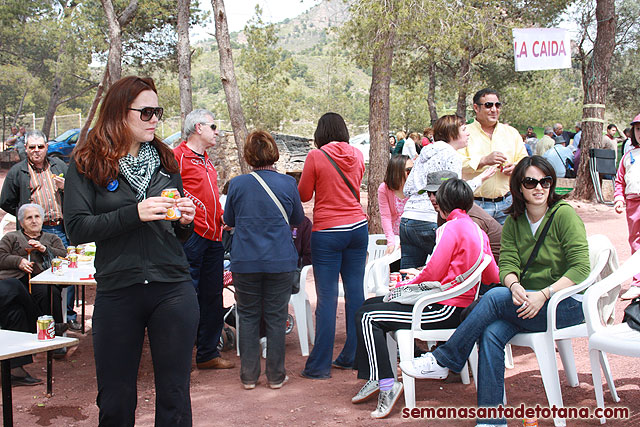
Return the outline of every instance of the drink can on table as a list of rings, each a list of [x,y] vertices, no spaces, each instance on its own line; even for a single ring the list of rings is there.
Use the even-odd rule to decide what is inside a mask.
[[[74,246],[68,246],[67,249],[67,255],[69,255],[73,253],[76,253],[76,247]]]
[[[38,317],[37,322],[37,336],[38,340],[49,340],[55,338],[55,323],[53,317],[48,315]]]
[[[76,253],[72,253],[68,255],[69,261],[69,268],[78,268],[78,254]]]
[[[62,260],[59,258],[54,258],[51,262],[51,269],[52,273],[57,274],[57,272],[62,270]]]
[[[179,209],[174,205],[173,207],[169,208],[165,216],[165,220],[177,220],[181,217],[181,213]],[[168,188],[161,191],[161,197],[166,197],[176,199],[180,198],[180,194],[176,188]]]

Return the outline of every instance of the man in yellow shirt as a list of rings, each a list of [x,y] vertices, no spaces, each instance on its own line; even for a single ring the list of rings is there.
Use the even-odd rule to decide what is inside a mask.
[[[518,131],[514,128],[498,121],[502,105],[495,90],[486,88],[479,91],[473,96],[473,106],[476,116],[476,120],[466,127],[470,134],[468,146],[459,151],[463,157],[463,179],[470,180],[482,172],[486,167],[495,166],[499,168],[496,174],[486,180],[474,193],[475,202],[500,223],[504,224],[507,216],[503,211],[512,204],[512,200],[509,190],[509,178],[516,164],[523,158],[527,156],[526,148]]]

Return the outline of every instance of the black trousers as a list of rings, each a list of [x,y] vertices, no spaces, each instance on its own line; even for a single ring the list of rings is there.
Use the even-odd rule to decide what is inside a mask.
[[[239,318],[239,327],[238,332],[241,363],[241,381],[245,384],[257,383],[260,373],[261,367],[259,342],[261,325],[263,318],[267,341],[266,375],[268,383],[275,384],[282,382],[286,376],[285,367],[285,332],[288,309],[288,303],[291,295],[293,272],[281,273],[233,273],[233,280],[236,293],[236,299]]]
[[[39,313],[36,305],[21,281],[17,279],[11,278],[9,279],[0,280],[0,326],[2,329],[34,333],[36,330],[36,321]],[[11,359],[11,367],[13,368],[32,363],[32,358],[30,355]]]
[[[356,318],[357,343],[355,364],[358,371],[358,379],[377,380],[394,377],[390,362],[386,339],[386,332],[402,329],[410,329],[413,309],[413,305],[409,305],[391,302],[387,303],[382,301],[383,296],[367,299],[357,313]],[[438,304],[433,304],[425,308],[422,315],[422,328],[427,329],[443,329],[456,328],[460,323],[460,314],[463,308]]]
[[[190,376],[192,357],[199,317],[197,298],[191,281],[179,283],[161,283],[135,284],[118,290],[97,292],[93,320],[93,338],[98,388],[99,426],[134,426],[137,400],[137,378],[145,332],[148,334],[154,371],[156,396],[155,426],[191,426]]]
[[[31,296],[33,300],[38,308],[39,315],[51,315],[56,323],[60,323],[63,321],[62,308],[61,288],[56,285],[31,285]],[[29,290],[28,276],[24,275],[20,280],[27,291]],[[48,291],[50,287],[52,298],[50,303],[48,297]]]

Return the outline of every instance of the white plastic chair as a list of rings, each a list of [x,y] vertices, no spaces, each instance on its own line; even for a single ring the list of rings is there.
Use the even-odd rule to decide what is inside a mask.
[[[374,261],[385,256],[386,246],[387,241],[385,234],[372,234],[368,236],[367,259],[367,263],[365,267],[364,287],[364,296],[366,300],[368,294],[367,289],[367,272]],[[339,281],[339,290],[338,297],[344,297],[344,290],[342,281]]]
[[[0,222],[0,238],[1,238],[6,234],[4,230],[7,225],[12,224],[16,225],[16,218],[15,216],[8,213],[6,213]]]
[[[290,300],[289,304],[293,306],[296,324],[302,356],[309,356],[309,342],[313,343],[315,339],[315,331],[313,323],[313,316],[308,296],[306,292],[306,282],[308,274],[312,272],[312,265],[307,265],[302,268],[300,275],[300,291],[296,294],[292,294]]]
[[[589,352],[591,369],[597,406],[604,409],[604,401],[602,380],[600,366],[603,368],[612,397],[615,402],[620,401],[616,391],[612,376],[607,363],[606,353],[612,353],[624,356],[640,357],[640,332],[630,328],[626,322],[608,326],[604,320],[608,316],[603,316],[601,300],[606,294],[612,292],[617,293],[615,288],[619,288],[622,283],[640,272],[640,250],[630,257],[617,271],[590,287],[584,295],[583,306],[589,339]],[[601,418],[600,422],[604,424],[607,418]]]
[[[435,303],[461,295],[477,285],[475,298],[477,298],[482,273],[490,263],[492,256],[485,254],[481,263],[471,275],[461,284],[445,291],[423,297],[413,306],[411,329],[403,329],[387,334],[387,343],[393,372],[397,373],[397,348],[399,348],[401,362],[414,359],[414,340],[419,339],[423,341],[447,341],[455,331],[455,329],[438,329],[428,330],[422,329],[421,316],[424,309],[427,305]],[[416,407],[415,396],[415,379],[407,375],[403,375],[402,379],[404,387],[405,405],[408,409]],[[465,385],[470,383],[467,366],[466,363],[460,374]],[[474,346],[473,352],[477,351]]]
[[[556,307],[562,301],[586,289],[598,280],[607,265],[617,268],[617,258],[615,250],[608,239],[602,235],[595,235],[588,238],[591,264],[591,273],[583,282],[561,290],[555,293],[549,300],[547,311],[547,331],[532,333],[519,333],[510,340],[510,345],[530,347],[534,352],[538,362],[549,406],[563,407],[562,396],[555,353],[555,343],[558,348],[567,378],[570,386],[575,387],[579,385],[575,364],[571,339],[587,336],[587,329],[584,323],[569,327],[558,329],[556,325]],[[567,421],[563,418],[555,418],[554,422],[556,426],[565,426]],[[605,360],[603,366],[608,372],[608,365]],[[473,365],[477,366],[475,360]]]
[[[365,268],[364,283],[363,281],[365,299],[371,294],[377,296],[386,294],[389,289],[390,265],[401,258],[401,252],[399,248],[390,254],[382,256],[382,257],[368,262]]]

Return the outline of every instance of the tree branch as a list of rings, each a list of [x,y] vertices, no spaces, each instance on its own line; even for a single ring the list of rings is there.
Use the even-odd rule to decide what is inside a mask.
[[[127,26],[131,21],[135,15],[137,10],[138,4],[137,0],[130,0],[129,4],[118,18],[118,22],[121,28]]]

